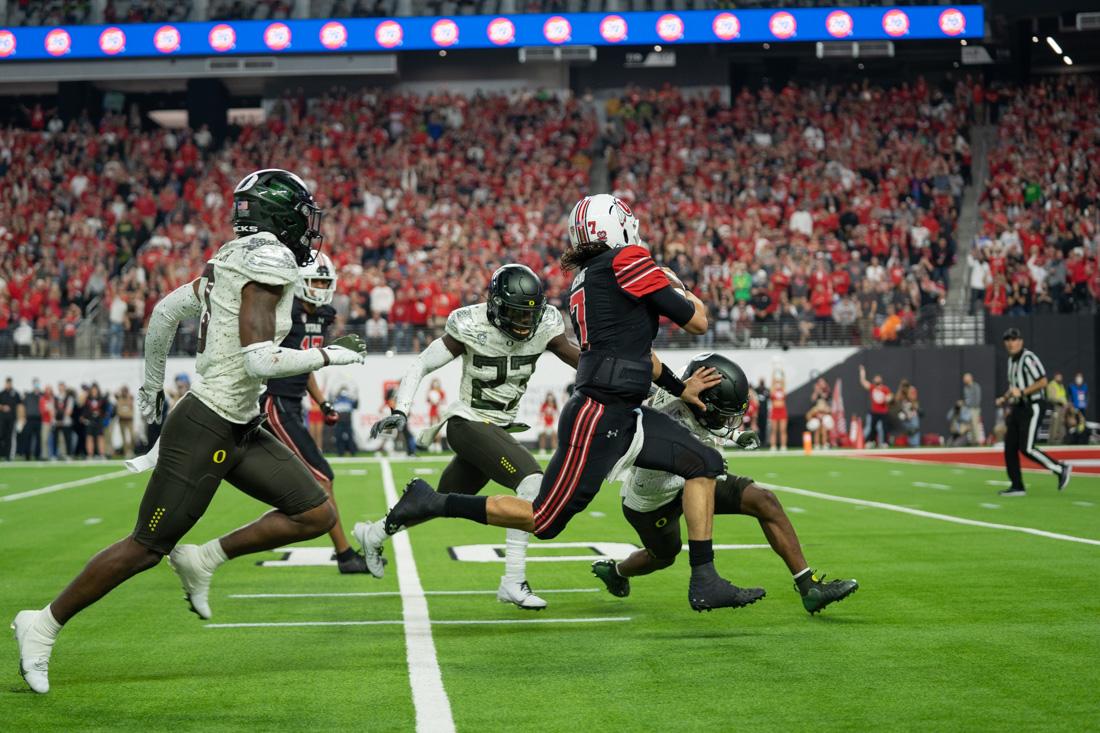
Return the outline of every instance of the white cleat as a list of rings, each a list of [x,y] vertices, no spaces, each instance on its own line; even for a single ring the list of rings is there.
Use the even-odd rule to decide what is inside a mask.
[[[179,578],[186,597],[190,605],[191,610],[204,620],[211,618],[212,614],[209,604],[209,591],[213,572],[204,568],[201,559],[199,546],[190,544],[176,546],[170,553],[168,557],[169,565]]]
[[[384,576],[385,568],[385,560],[382,555],[382,545],[370,540],[370,531],[374,523],[368,522],[355,523],[353,530],[353,535],[361,546],[368,571],[373,577],[380,579]]]
[[[48,669],[49,659],[52,651],[53,641],[45,637],[34,628],[37,615],[42,611],[24,610],[17,614],[11,625],[19,649],[20,661],[20,672],[26,683],[35,693],[44,694],[49,691]]]
[[[502,578],[497,594],[498,602],[511,603],[524,610],[542,611],[548,606],[546,601],[534,594],[526,580],[518,581]]]

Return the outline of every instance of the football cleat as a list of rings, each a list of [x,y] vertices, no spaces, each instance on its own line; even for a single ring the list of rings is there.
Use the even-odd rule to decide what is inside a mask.
[[[548,606],[547,602],[533,593],[527,581],[515,581],[502,577],[497,594],[498,601],[505,603],[511,603],[524,610],[542,611]]]
[[[20,673],[27,684],[35,693],[44,694],[49,691],[48,668],[53,642],[34,628],[37,615],[42,611],[24,610],[17,614],[11,625],[18,646],[20,659]]]
[[[337,559],[338,570],[340,574],[363,574],[369,572],[367,564],[364,555],[355,552],[351,557],[345,560]]]
[[[802,602],[805,609],[812,615],[822,610],[831,603],[838,602],[842,600],[858,590],[859,586],[857,580],[835,580],[826,582],[824,573],[819,578],[814,572],[811,576],[811,584],[806,593],[802,594]],[[799,590],[796,584],[795,589]]]
[[[718,575],[712,562],[693,568],[689,586],[689,602],[693,610],[701,612],[722,608],[737,608],[749,605],[765,597],[766,593],[763,588],[739,588]]]
[[[1058,490],[1063,491],[1070,481],[1072,470],[1072,466],[1067,463],[1063,465],[1063,469],[1061,473],[1058,477]]]
[[[386,534],[392,535],[411,524],[442,516],[442,511],[444,496],[437,493],[431,486],[421,479],[415,477],[407,484],[404,492],[398,501],[384,519]]]
[[[213,572],[208,570],[203,567],[199,553],[200,549],[196,544],[177,545],[170,553],[168,557],[169,565],[178,576],[191,610],[202,619],[206,620],[211,618],[212,614],[209,604],[209,591]]]
[[[1022,488],[1008,488],[998,492],[998,495],[1004,497],[1019,497],[1026,496],[1026,490]]]
[[[367,571],[373,576],[380,579],[384,576],[386,562],[382,555],[382,544],[376,544],[370,540],[370,530],[374,523],[368,522],[359,522],[353,528],[353,535],[359,543],[363,551],[362,556],[365,562]]]
[[[609,593],[617,597],[623,598],[630,595],[630,584],[629,579],[620,575],[617,570],[615,560],[607,559],[597,561],[592,564],[592,573],[604,583]]]

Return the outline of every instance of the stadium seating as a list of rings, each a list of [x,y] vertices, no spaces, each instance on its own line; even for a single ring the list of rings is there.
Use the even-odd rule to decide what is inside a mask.
[[[994,315],[1094,310],[1100,300],[1100,267],[1096,261],[1100,236],[1095,210],[1100,199],[1100,156],[1097,145],[1100,127],[1095,114],[1099,96],[1095,82],[1088,77],[1064,77],[1041,81],[1021,90],[1004,89],[997,110],[997,141],[990,156],[988,185],[982,197],[981,228],[971,255],[971,267],[980,268],[977,279],[971,281],[972,297]],[[987,284],[983,293],[977,286],[984,277]]]

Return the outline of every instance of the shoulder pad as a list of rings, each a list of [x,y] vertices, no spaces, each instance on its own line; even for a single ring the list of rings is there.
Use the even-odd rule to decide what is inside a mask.
[[[456,309],[449,314],[445,327],[445,332],[459,342],[466,343],[470,341],[475,331],[482,325],[476,315],[476,305]]]
[[[251,280],[273,285],[285,285],[297,283],[299,276],[297,263],[289,249],[274,240],[256,236],[251,239],[243,259],[242,274]]]
[[[565,332],[565,325],[564,320],[558,308],[548,303],[544,307],[544,311],[542,320],[540,324],[540,330],[543,330],[547,335],[548,339],[552,339]]]

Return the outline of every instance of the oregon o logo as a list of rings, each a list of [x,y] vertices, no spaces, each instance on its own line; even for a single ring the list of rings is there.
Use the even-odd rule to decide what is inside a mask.
[[[224,449],[220,449],[215,451],[212,458],[215,464],[220,464],[224,462],[226,458],[226,452]]]
[[[668,521],[668,517],[662,517],[655,522],[655,527],[661,528],[667,525]]]

